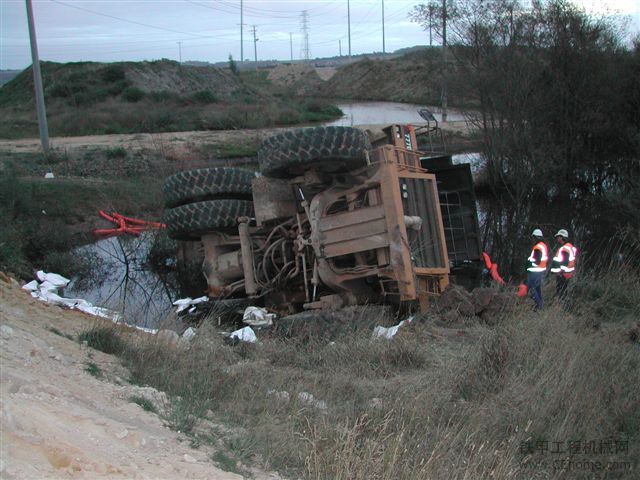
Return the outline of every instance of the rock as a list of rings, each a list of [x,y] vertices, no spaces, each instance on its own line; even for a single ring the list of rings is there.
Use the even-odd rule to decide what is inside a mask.
[[[126,429],[125,429],[116,434],[116,438],[120,439],[121,440],[127,437],[129,433],[130,432]]]
[[[2,338],[6,340],[10,339],[13,335],[13,330],[10,326],[6,325],[2,325],[1,327],[0,325],[0,334]]]
[[[180,338],[176,331],[163,329],[158,331],[157,336],[156,334],[157,341],[165,344],[173,348],[177,348]]]
[[[496,292],[494,289],[488,288],[476,288],[471,292],[474,306],[475,314],[479,314],[488,307],[492,300]]]
[[[185,462],[190,463],[197,463],[197,460],[192,456],[188,454],[185,454],[184,457],[183,456]]]
[[[443,313],[451,310],[455,310],[464,316],[470,317],[475,315],[475,310],[472,294],[462,287],[454,285],[449,285],[445,290],[438,300],[437,305],[440,312]]]
[[[458,312],[457,310],[451,310],[444,313],[440,316],[441,321],[446,324],[455,324],[460,322],[461,320],[461,316]]]

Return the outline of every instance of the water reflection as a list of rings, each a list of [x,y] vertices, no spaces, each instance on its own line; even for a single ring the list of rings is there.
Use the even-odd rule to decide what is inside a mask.
[[[171,285],[166,276],[150,268],[149,255],[157,232],[147,232],[137,237],[112,237],[78,248],[75,252],[80,255],[89,255],[96,259],[95,270],[91,275],[91,280],[74,278],[65,291],[65,296],[73,298],[83,298],[95,305],[111,309],[121,313],[126,322],[149,328],[157,328],[159,323],[172,311],[172,301],[177,298],[177,288]]]
[[[400,103],[392,102],[350,102],[348,103],[337,103],[337,105],[345,114],[343,117],[332,122],[326,123],[327,126],[349,126],[372,125],[407,124],[426,124],[425,120],[418,115],[418,110],[425,108],[425,105]],[[466,119],[461,112],[453,110],[448,110],[448,121],[462,121]],[[435,118],[441,123],[442,117],[439,107],[432,107],[427,107],[433,113]]]

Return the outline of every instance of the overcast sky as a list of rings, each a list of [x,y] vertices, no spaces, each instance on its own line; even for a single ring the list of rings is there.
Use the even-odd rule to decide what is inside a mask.
[[[240,0],[101,0],[33,0],[34,13],[40,58],[55,62],[90,61],[150,60],[164,58],[178,60],[181,52],[183,61],[196,60],[213,62],[226,60],[229,54],[240,59]],[[309,47],[311,58],[338,55],[341,47],[343,56],[348,53],[347,0],[244,0],[244,59],[254,59],[252,28],[256,27],[258,60],[290,59],[290,38],[292,40],[294,60],[302,57],[301,11],[306,10],[308,14]],[[0,0],[0,69],[22,69],[31,64],[25,6],[25,0]],[[351,0],[351,50],[353,54],[382,51],[382,0]],[[386,51],[427,43],[427,34],[417,25],[409,21],[407,15],[413,6],[427,0],[384,0]],[[631,16],[631,32],[640,32],[640,0],[575,0],[601,13],[604,3],[610,10]]]

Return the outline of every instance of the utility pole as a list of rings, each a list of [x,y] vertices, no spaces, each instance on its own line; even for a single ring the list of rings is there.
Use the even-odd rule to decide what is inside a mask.
[[[42,147],[45,153],[49,151],[49,142],[48,129],[43,91],[42,79],[38,52],[32,5],[31,0],[26,0],[26,6],[32,58],[32,67],[34,78],[34,85],[40,136]]]
[[[347,0],[348,14],[348,53],[349,59],[351,56],[351,38],[350,19],[350,0]]]
[[[341,43],[341,39],[339,39],[339,55],[341,58],[342,54]]]
[[[301,58],[308,62],[310,58],[309,43],[308,10],[303,10],[301,14],[301,30],[303,37],[303,41],[301,51]]]
[[[243,20],[243,0],[240,0],[240,44],[241,42],[240,49],[240,61],[244,63],[243,44],[243,29],[244,25]]]
[[[257,60],[257,42],[258,40],[256,36],[257,29],[257,25],[252,25],[252,29],[254,46],[254,57],[255,67],[256,71],[258,67]]]
[[[385,17],[384,0],[382,0],[382,38],[383,54],[387,53],[386,52],[385,43]]]
[[[179,63],[182,64],[182,51],[181,49],[182,41],[178,41],[179,51]]]
[[[292,63],[293,61],[293,47],[292,36],[292,32],[289,32],[290,42],[290,59]]]
[[[442,45],[443,49],[443,74],[442,97],[442,121],[443,123],[447,121],[447,54],[446,26],[447,20],[446,0],[442,0],[443,10],[443,41]]]

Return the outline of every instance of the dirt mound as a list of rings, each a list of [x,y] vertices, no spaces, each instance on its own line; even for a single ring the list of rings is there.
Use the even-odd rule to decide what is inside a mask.
[[[477,288],[472,291],[468,291],[462,287],[455,285],[449,285],[437,301],[437,310],[445,323],[455,323],[462,320],[477,317],[484,323],[491,325],[498,323],[501,315],[510,310],[516,302],[515,295],[493,288]]]
[[[64,100],[70,105],[75,106],[123,97],[124,101],[135,102],[135,89],[148,94],[153,92],[161,100],[168,100],[176,97],[182,97],[205,91],[212,93],[211,99],[229,99],[236,93],[241,93],[245,88],[237,77],[224,70],[216,68],[190,66],[167,60],[149,62],[122,62],[112,63],[82,62],[61,64],[53,62],[42,62],[41,66],[44,92],[48,103],[59,99]],[[33,78],[31,68],[27,68],[4,86],[0,91],[0,106],[29,104],[33,103]]]
[[[427,51],[420,51],[408,54],[398,58],[373,60],[366,58],[360,61],[340,67],[334,75],[320,86],[320,93],[324,96],[365,100],[374,100],[432,104],[440,101],[440,84],[439,59],[435,54]]]
[[[67,311],[36,301],[5,277],[0,277],[0,348],[2,404],[0,412],[0,477],[4,479],[53,478],[186,478],[237,479],[241,476],[218,470],[210,461],[211,450],[202,446],[197,451],[180,442],[178,434],[165,427],[159,416],[144,410],[130,399],[143,398],[159,409],[166,401],[163,394],[151,388],[131,385],[124,380],[129,374],[114,357],[86,347],[68,337],[87,329],[97,321],[76,311]]]
[[[280,64],[269,72],[268,79],[277,85],[293,89],[298,94],[310,94],[317,90],[323,82],[315,68],[307,64]]]

